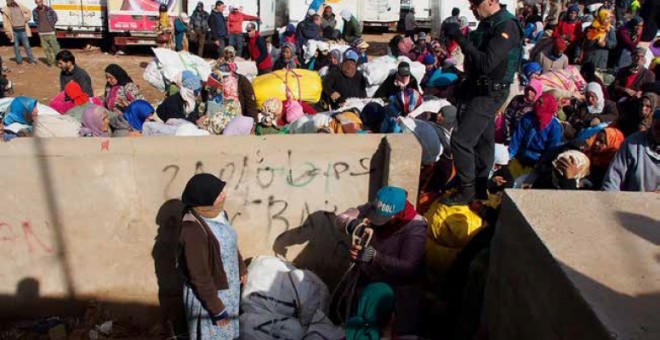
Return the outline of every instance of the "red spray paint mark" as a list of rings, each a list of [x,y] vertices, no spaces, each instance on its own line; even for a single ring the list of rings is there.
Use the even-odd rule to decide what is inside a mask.
[[[23,221],[22,226],[26,244],[27,243],[29,252],[33,254],[34,250],[33,241],[37,243],[46,253],[51,254],[54,252],[53,247],[48,245],[35,234],[30,221]]]
[[[54,254],[54,247],[46,242],[36,234],[30,220],[26,220],[21,223],[23,233],[22,237],[14,232],[13,227],[8,223],[0,221],[0,242],[9,242],[16,245],[23,243],[25,244],[29,253],[32,254],[39,249],[48,254]],[[48,222],[45,226],[49,227]]]
[[[109,146],[110,142],[107,138],[106,140],[103,140],[101,144],[101,151],[109,151]]]

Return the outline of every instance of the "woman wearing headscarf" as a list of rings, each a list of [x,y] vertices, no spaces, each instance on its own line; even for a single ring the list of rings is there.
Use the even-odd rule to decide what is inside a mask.
[[[524,77],[523,81],[521,81],[525,84],[534,79],[538,79],[538,78],[542,73],[543,70],[541,65],[539,63],[535,62],[529,62],[522,66],[522,73]]]
[[[300,68],[300,62],[299,62],[295,52],[295,45],[287,43],[282,47],[282,51],[280,57],[276,61],[273,67],[273,70],[290,69]]]
[[[105,108],[93,105],[95,106],[88,106],[85,110],[82,117],[82,127],[79,134],[83,137],[109,137],[109,113]]]
[[[570,56],[573,61],[573,52],[575,48],[575,44],[582,38],[582,26],[578,19],[579,9],[578,5],[570,5],[566,14],[559,22],[552,35],[553,39],[562,38],[567,42],[568,46],[567,55]]]
[[[505,135],[506,141],[509,141],[519,122],[524,116],[533,111],[537,100],[543,93],[543,85],[538,79],[534,79],[529,82],[529,85],[525,87],[523,94],[515,96],[508,105],[504,113],[505,127],[506,131]]]
[[[194,176],[188,181],[181,198],[184,208],[184,215],[179,240],[178,262],[184,276],[184,285],[183,296],[189,335],[191,339],[239,339],[239,310],[241,285],[247,279],[247,271],[238,247],[237,234],[230,224],[228,216],[224,209],[227,195],[224,191],[226,183],[211,174],[202,173]]]
[[[625,138],[621,131],[612,127],[606,127],[586,142],[590,147],[587,153],[591,163],[591,173],[590,178],[595,188],[600,188],[605,174]]]
[[[200,117],[197,111],[197,100],[201,93],[202,83],[199,76],[191,71],[187,70],[181,73],[180,78],[175,81],[179,89],[179,92],[168,96],[158,107],[156,111],[159,118],[164,122],[172,118],[183,119],[195,124]]]
[[[551,177],[553,189],[567,190],[592,189],[594,186],[590,178],[589,179],[591,163],[589,158],[583,152],[576,150],[568,150],[559,154],[552,162],[552,172]]]
[[[49,105],[51,107],[61,114],[65,114],[70,115],[69,111],[73,108],[91,103],[97,105],[103,105],[102,101],[95,97],[91,98],[85,93],[77,82],[72,81],[67,84],[62,92],[52,99]],[[76,114],[78,121],[82,115],[82,110],[79,114]]]
[[[323,67],[319,70],[319,74],[320,74],[323,79],[332,69],[341,67],[340,66],[342,61],[342,55],[341,51],[337,49],[334,49],[329,52],[327,65]]]
[[[618,108],[615,102],[605,99],[602,88],[599,84],[594,82],[595,83],[588,83],[586,90],[586,99],[584,103],[580,105],[577,113],[568,118],[570,123],[577,131],[590,127],[595,127],[602,123],[610,123],[616,121],[619,116]]]
[[[109,64],[105,70],[105,74],[107,82],[105,88],[104,102],[103,104],[108,110],[113,111],[123,112],[130,103],[138,99],[142,99],[143,97],[138,87],[123,68],[116,64]]]
[[[183,50],[188,51],[188,45],[187,32],[189,31],[189,27],[190,19],[187,13],[183,12],[175,21],[174,26],[174,31],[175,51],[181,51]]]
[[[142,99],[138,99],[130,104],[125,110],[123,114],[123,117],[129,125],[131,130],[137,132],[141,132],[144,124],[147,120],[152,120],[155,113],[155,110],[151,104],[146,101]]]
[[[37,100],[35,99],[23,96],[20,96],[13,99],[2,121],[5,135],[9,134],[11,132],[6,128],[13,124],[18,124],[16,129],[12,130],[16,136],[31,136],[33,123],[38,113]]]
[[[658,98],[656,94],[648,92],[643,94],[639,103],[639,109],[635,112],[623,112],[618,121],[613,125],[622,131],[625,136],[629,136],[635,132],[648,130],[651,128],[652,116],[656,109],[658,104],[657,102]]]
[[[585,30],[585,34],[581,45],[578,49],[577,55],[582,57],[582,63],[593,62],[597,69],[606,69],[608,65],[608,59],[611,50],[615,48],[617,44],[616,33],[612,26],[612,16],[610,11],[606,10],[600,10],[591,25]]]
[[[155,29],[157,34],[157,39],[158,47],[172,49],[172,33],[174,29],[173,23],[170,21],[170,17],[168,12],[168,8],[167,4],[160,4],[158,12],[159,12],[159,16],[157,24]]]
[[[536,102],[534,110],[523,117],[518,124],[513,134],[509,148],[509,153],[510,159],[517,162],[519,166],[529,168],[525,171],[515,171],[511,169],[513,175],[516,177],[530,171],[533,166],[546,154],[561,144],[562,140],[562,127],[560,122],[555,116],[558,106],[557,102],[553,95],[545,92]]]
[[[393,289],[385,283],[380,282],[370,284],[361,292],[356,314],[347,321],[346,340],[355,340],[392,338],[391,322],[392,322],[395,309],[395,295]]]
[[[637,48],[640,41],[644,25],[644,20],[640,17],[634,17],[618,29],[617,34],[617,63],[615,69],[616,70],[632,65],[632,55]]]

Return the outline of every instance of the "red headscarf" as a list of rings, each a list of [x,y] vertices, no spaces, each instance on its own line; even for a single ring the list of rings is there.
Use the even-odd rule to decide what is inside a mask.
[[[550,93],[546,92],[539,97],[535,105],[535,110],[536,116],[538,120],[540,129],[545,129],[550,123],[554,117],[558,109],[558,105],[557,101],[554,96]]]
[[[65,87],[64,91],[67,97],[74,102],[76,106],[79,106],[89,102],[89,96],[85,93],[77,82],[71,80]]]
[[[601,131],[604,132],[606,136],[606,144],[602,150],[597,151],[593,148],[593,144],[596,138],[598,138],[598,134],[588,140],[587,142],[591,147],[588,153],[592,167],[603,169],[607,169],[615,156],[625,138],[622,132],[615,128],[608,127]]]

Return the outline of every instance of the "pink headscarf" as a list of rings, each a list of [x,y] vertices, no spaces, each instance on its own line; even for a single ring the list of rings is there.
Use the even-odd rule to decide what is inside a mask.
[[[104,117],[107,112],[105,108],[95,105],[90,105],[84,112],[82,118],[82,127],[80,131],[80,136],[105,137],[109,137],[108,131],[103,132],[103,123]]]
[[[529,83],[528,87],[532,89],[536,94],[535,101],[539,99],[543,93],[543,84],[540,80],[536,79],[532,79]]]

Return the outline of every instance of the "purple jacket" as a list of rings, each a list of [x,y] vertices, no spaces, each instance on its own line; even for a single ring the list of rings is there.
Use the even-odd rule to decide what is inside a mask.
[[[394,286],[414,284],[420,279],[424,257],[427,228],[427,221],[417,213],[413,220],[402,226],[392,226],[374,227],[374,234],[370,244],[378,253],[372,262],[359,264],[361,272],[366,275],[371,282],[385,282]],[[368,203],[357,208],[352,208],[337,217],[337,225],[343,230],[350,221],[356,218],[365,218],[369,210],[373,208],[373,203]]]

